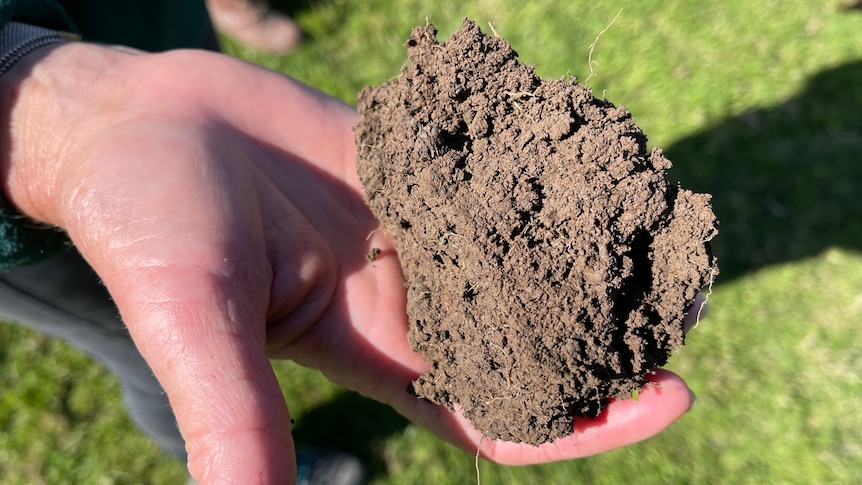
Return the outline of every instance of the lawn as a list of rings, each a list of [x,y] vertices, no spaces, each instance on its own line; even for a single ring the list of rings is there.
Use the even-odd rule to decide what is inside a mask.
[[[574,75],[587,79],[595,94],[629,108],[654,145],[661,147],[674,163],[668,177],[688,188],[711,193],[721,227],[714,246],[722,272],[711,291],[709,315],[689,336],[687,345],[675,353],[668,368],[682,374],[699,397],[694,409],[660,436],[633,446],[583,460],[539,466],[509,467],[480,462],[481,484],[602,483],[672,484],[862,483],[862,231],[862,11],[843,11],[840,1],[742,1],[613,2],[481,0],[467,1],[282,1],[278,4],[296,18],[308,36],[303,48],[286,58],[265,57],[228,43],[228,52],[280,71],[352,103],[361,87],[396,77],[404,55],[402,45],[412,27],[431,20],[446,37],[469,15],[488,31],[489,21],[543,77]],[[184,483],[182,466],[159,452],[125,417],[116,382],[104,369],[70,347],[5,323],[0,326],[0,478],[3,483]],[[296,424],[297,441],[349,449],[366,460],[373,484],[475,483],[474,455],[444,443],[383,406],[330,384],[317,373],[285,361],[275,364]],[[619,14],[614,23],[596,42],[595,38]]]

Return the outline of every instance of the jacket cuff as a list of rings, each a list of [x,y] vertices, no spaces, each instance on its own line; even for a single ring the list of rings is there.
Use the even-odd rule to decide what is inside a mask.
[[[53,30],[17,22],[8,22],[0,31],[0,75],[6,72],[17,62],[25,56],[39,48],[66,40],[77,40],[75,34]]]

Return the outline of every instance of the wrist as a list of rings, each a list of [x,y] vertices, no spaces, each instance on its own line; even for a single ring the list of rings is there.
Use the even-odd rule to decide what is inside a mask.
[[[72,42],[61,42],[42,47],[29,53],[17,62],[0,77],[0,121],[3,151],[0,155],[0,177],[7,200],[21,213],[37,221],[62,226],[59,208],[62,183],[76,159],[74,155],[84,137],[92,131],[92,115],[99,105],[110,101],[103,87],[117,82],[118,66],[126,58],[130,57],[129,52],[91,44]]]

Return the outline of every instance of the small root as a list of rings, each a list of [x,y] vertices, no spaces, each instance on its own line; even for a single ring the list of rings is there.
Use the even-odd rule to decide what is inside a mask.
[[[593,57],[593,53],[598,42],[602,35],[606,33],[614,23],[621,14],[623,9],[621,8],[614,18],[611,21],[597,36],[591,45],[590,45],[588,57],[588,64],[590,73],[586,80],[585,80],[584,84],[588,84],[590,78],[595,75],[593,68],[594,64]]]
[[[504,94],[510,97],[520,98],[521,97],[534,97],[537,95],[533,93],[525,91],[504,91],[503,95]]]
[[[477,485],[481,485],[481,479],[479,465],[480,452],[481,448],[482,442],[486,437],[486,433],[483,433],[479,440],[475,456],[475,460],[474,462],[476,474],[477,481]]]
[[[701,319],[702,313],[705,308],[713,290],[713,286],[715,278],[715,272],[714,268],[710,268],[710,280],[707,292],[704,296],[703,300],[699,306],[696,315],[695,322],[692,327],[692,329],[696,329]]]

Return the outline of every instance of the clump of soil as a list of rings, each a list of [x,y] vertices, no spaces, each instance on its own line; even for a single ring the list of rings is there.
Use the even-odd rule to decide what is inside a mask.
[[[647,140],[626,109],[592,97],[591,90],[572,79],[543,80],[516,59],[517,54],[504,39],[485,36],[473,22],[468,20],[445,44],[437,41],[434,25],[415,28],[407,44],[408,60],[397,79],[359,93],[357,136],[359,174],[368,204],[395,241],[408,287],[409,341],[432,367],[411,385],[416,395],[452,409],[458,404],[477,429],[496,439],[539,444],[573,433],[573,416],[596,417],[611,398],[628,398],[645,383],[645,374],[666,362],[672,349],[684,344],[683,318],[698,293],[718,272],[708,242],[716,233],[717,222],[709,204],[710,195],[692,193],[667,182],[665,172],[671,165],[658,149],[647,152]]]

